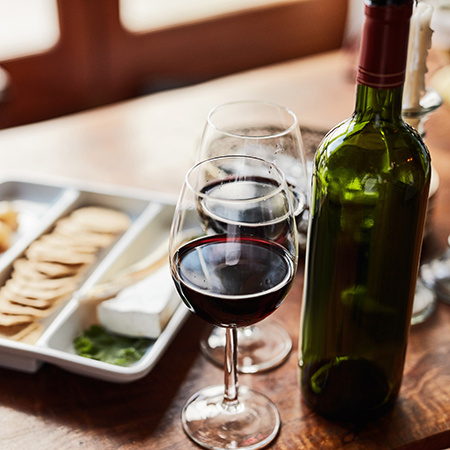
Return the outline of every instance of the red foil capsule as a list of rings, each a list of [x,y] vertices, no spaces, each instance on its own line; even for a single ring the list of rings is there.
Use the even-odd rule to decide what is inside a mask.
[[[365,4],[365,19],[366,23],[362,37],[360,60],[357,76],[357,83],[375,88],[386,89],[398,87],[403,84],[405,77],[405,69],[407,56],[409,29],[409,21],[412,14],[413,0],[407,0],[402,4],[376,5],[370,2]]]

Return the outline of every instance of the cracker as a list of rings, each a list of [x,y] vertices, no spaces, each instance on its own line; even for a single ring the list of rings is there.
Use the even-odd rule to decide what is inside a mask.
[[[55,235],[70,239],[74,242],[68,244],[75,246],[81,243],[85,245],[89,245],[93,247],[95,251],[109,246],[115,240],[116,236],[112,234],[92,232],[84,230],[80,230],[76,231],[77,237],[70,237],[70,233],[65,225],[65,227],[55,229]]]
[[[13,231],[10,226],[6,223],[0,220],[0,252],[4,252],[10,248],[12,240]]]
[[[54,269],[53,274],[46,274],[39,269],[40,265],[38,262],[22,258],[14,263],[11,279],[16,279],[33,286],[37,284],[41,286],[45,286],[51,289],[56,288],[68,282],[71,283],[77,283],[81,277],[83,270],[82,271],[83,266],[75,267],[68,265],[58,265],[54,263],[47,263],[50,265],[50,269]]]
[[[32,287],[25,283],[22,283],[11,278],[5,285],[10,291],[23,296],[31,299],[52,300],[56,299],[60,297],[68,294],[74,291],[74,287],[69,285],[65,286],[61,286],[56,289],[48,289],[41,287],[36,286]]]
[[[18,213],[11,201],[0,201],[0,221],[8,225],[12,231],[17,231],[19,225],[18,220]]]
[[[49,315],[48,311],[45,309],[41,309],[28,306],[20,305],[11,303],[3,297],[0,297],[0,312],[5,315],[10,315],[29,316],[38,319],[43,318]]]
[[[26,279],[34,279],[32,280],[41,279],[46,279],[48,278],[45,274],[40,272],[41,271],[36,270],[35,264],[34,264],[29,260],[25,258],[20,258],[13,263],[13,273],[15,277],[18,273],[22,277]]]
[[[0,326],[0,338],[5,338],[18,341],[24,339],[29,335],[38,331],[42,327],[39,323],[35,322],[26,323],[9,326]]]
[[[16,284],[20,288],[25,287],[30,289],[55,291],[63,290],[63,288],[70,290],[75,290],[80,279],[80,275],[76,274],[67,277],[53,278],[45,278],[40,277],[36,278],[28,277],[19,271],[15,271],[10,280],[5,284]]]
[[[31,260],[26,259],[27,264],[29,265],[31,270],[35,270],[41,274],[48,278],[57,278],[75,275],[76,274],[80,274],[84,271],[87,266],[86,264],[66,264],[54,262]]]
[[[67,247],[77,253],[94,253],[97,251],[98,247],[94,245],[91,245],[83,241],[83,239],[75,239],[60,234],[54,233],[53,233],[40,237],[39,242],[43,243],[48,244],[50,248],[61,247]]]
[[[42,334],[43,328],[41,324],[37,322],[33,322],[20,333],[20,335],[16,336],[15,340],[25,343],[30,344],[35,344]]]
[[[54,230],[53,234],[62,236],[77,243],[85,243],[83,244],[94,246],[98,249],[106,247],[112,243],[116,237],[116,233],[97,232],[89,229],[85,229],[70,218],[64,218],[59,221]]]
[[[34,317],[24,314],[8,314],[0,311],[0,327],[12,327],[18,325],[28,324],[34,321]]]
[[[3,298],[9,302],[12,303],[25,306],[30,306],[41,309],[48,309],[60,300],[61,298],[56,297],[48,299],[43,299],[29,298],[10,290],[6,285],[0,291],[0,299]]]
[[[130,220],[128,216],[122,212],[116,210],[92,206],[76,209],[69,217],[72,219],[84,229],[104,233],[119,233],[125,231],[130,225]]]
[[[65,264],[92,264],[95,260],[94,254],[88,253],[79,253],[67,248],[50,246],[44,242],[36,241],[27,248],[26,255],[28,259],[47,262],[53,262]]]

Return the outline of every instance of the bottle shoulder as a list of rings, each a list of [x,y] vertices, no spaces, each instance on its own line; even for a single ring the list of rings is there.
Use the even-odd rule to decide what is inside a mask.
[[[392,122],[358,121],[352,116],[329,131],[320,144],[316,152],[315,161],[318,168],[348,167],[358,168],[363,171],[369,168],[383,170],[391,169],[395,167],[412,167],[418,164],[423,167],[425,171],[430,170],[431,159],[428,149],[417,131],[403,121]]]
[[[385,120],[360,120],[353,116],[336,125],[327,133],[320,144],[319,149],[323,149],[330,146],[333,150],[341,146],[346,146],[357,145],[363,150],[378,150],[383,149],[387,150],[391,149],[393,150],[407,143],[423,150],[427,151],[426,147],[419,133],[412,127],[402,120],[391,121]]]
[[[359,122],[351,118],[332,129],[323,139],[316,153],[313,173],[316,181],[321,187],[323,193],[329,189],[343,191],[352,190],[368,192],[368,185],[373,192],[385,189],[390,183],[408,189],[413,187],[419,191],[426,188],[429,184],[431,176],[431,159],[427,148],[419,134],[404,122],[379,124],[371,121]]]

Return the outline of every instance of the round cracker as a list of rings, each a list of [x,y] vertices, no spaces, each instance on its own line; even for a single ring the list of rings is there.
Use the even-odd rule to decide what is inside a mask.
[[[98,248],[97,246],[86,243],[79,239],[78,240],[72,239],[70,237],[55,233],[50,233],[50,234],[43,236],[38,241],[44,243],[52,248],[56,247],[58,248],[62,247],[69,248],[75,252],[80,253],[89,253],[91,254],[96,252]]]
[[[86,266],[84,265],[69,265],[65,264],[41,262],[24,258],[21,258],[13,263],[13,272],[11,276],[17,278],[33,282],[33,281],[48,280],[59,280],[57,279],[68,280],[72,277],[80,278]]]
[[[97,232],[106,233],[119,233],[125,231],[130,225],[130,218],[123,212],[107,208],[92,206],[88,206],[75,210],[69,217],[85,229]]]
[[[97,249],[106,247],[112,243],[115,238],[115,234],[111,233],[102,233],[84,229],[74,222],[69,219],[61,219],[56,226],[53,232],[56,235],[60,235],[77,243],[82,243],[86,245],[95,246]]]
[[[77,275],[73,275],[68,277],[52,278],[42,278],[34,279],[25,277],[19,272],[15,271],[12,276],[5,285],[16,284],[19,288],[26,287],[31,289],[44,290],[55,290],[66,289],[64,290],[76,289],[80,278],[81,277]]]
[[[1,313],[6,314],[17,315],[30,316],[34,318],[39,319],[48,316],[46,309],[35,308],[33,307],[15,304],[10,302],[4,297],[0,297],[0,309]]]
[[[2,335],[6,334],[7,330],[3,330],[3,328],[13,328],[19,325],[25,325],[34,322],[34,317],[27,315],[20,315],[10,314],[4,313],[0,311],[0,337],[5,337]],[[13,329],[10,334],[15,334]]]
[[[80,253],[68,248],[51,246],[42,241],[36,241],[30,245],[26,251],[26,257],[32,260],[61,263],[66,264],[92,264],[95,260],[95,256],[90,253]]]
[[[71,286],[63,286],[56,289],[47,289],[36,287],[30,287],[28,284],[17,282],[13,279],[9,279],[5,286],[7,286],[9,290],[15,293],[31,299],[51,300],[55,300],[67,295],[75,289]]]
[[[17,333],[14,339],[21,342],[29,344],[35,344],[41,336],[43,332],[43,326],[37,322],[32,322],[28,327],[24,328],[19,335]]]
[[[12,325],[4,326],[0,326],[0,338],[5,338],[18,341],[24,338],[32,332],[34,332],[36,329],[40,329],[41,325],[36,322],[26,322]]]
[[[28,298],[18,293],[11,290],[5,285],[0,291],[0,298],[4,298],[9,302],[15,304],[26,306],[32,306],[37,308],[44,309],[48,308],[54,304],[54,303],[59,301],[59,298],[45,299],[34,299]]]
[[[51,262],[35,260],[30,260],[28,259],[26,260],[29,265],[31,270],[35,270],[43,275],[48,278],[58,278],[70,276],[83,273],[87,266],[86,264],[66,264],[55,262]]]
[[[46,279],[49,277],[44,274],[36,269],[36,265],[31,261],[26,258],[21,258],[13,262],[13,273],[15,274],[19,273],[23,277],[27,279]]]

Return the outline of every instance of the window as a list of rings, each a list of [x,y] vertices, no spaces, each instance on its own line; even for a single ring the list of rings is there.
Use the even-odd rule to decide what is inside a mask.
[[[8,95],[0,96],[0,128],[43,120],[134,97],[163,89],[184,86],[241,71],[340,47],[344,31],[348,0],[0,0],[0,67],[6,71],[9,81]]]
[[[250,9],[265,7],[269,5],[291,3],[299,0],[163,0],[120,0],[120,15],[121,21],[127,30],[134,32],[143,32],[176,25],[197,22],[205,19],[217,17],[225,14],[238,12]]]
[[[48,50],[56,44],[59,38],[59,33],[58,12],[56,0],[0,0],[0,61],[42,52]]]

